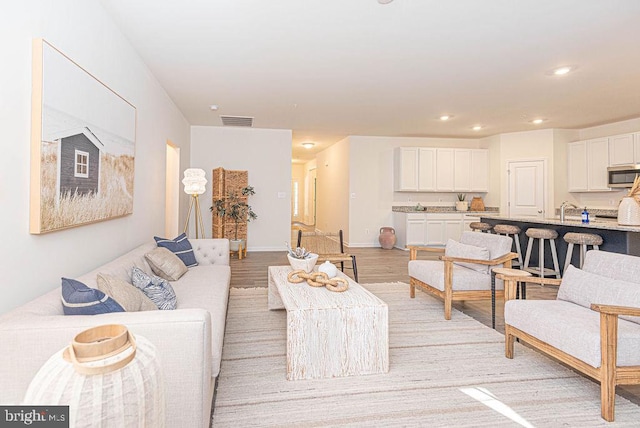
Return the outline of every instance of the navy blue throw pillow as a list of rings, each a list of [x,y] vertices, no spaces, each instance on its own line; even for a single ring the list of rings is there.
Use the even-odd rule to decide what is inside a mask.
[[[158,247],[163,247],[168,249],[180,258],[187,267],[192,267],[198,265],[191,245],[185,233],[183,233],[174,239],[161,238],[156,236],[154,238]]]
[[[114,300],[99,290],[90,288],[81,282],[72,279],[62,278],[62,302],[65,315],[91,315],[115,312],[124,312],[124,309]]]

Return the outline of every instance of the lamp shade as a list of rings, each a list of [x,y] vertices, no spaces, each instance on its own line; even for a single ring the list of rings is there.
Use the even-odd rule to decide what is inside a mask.
[[[193,168],[189,168],[184,171],[184,177],[182,181],[184,185],[184,192],[190,195],[199,195],[205,193],[205,185],[207,181],[205,177],[205,171],[201,169]]]

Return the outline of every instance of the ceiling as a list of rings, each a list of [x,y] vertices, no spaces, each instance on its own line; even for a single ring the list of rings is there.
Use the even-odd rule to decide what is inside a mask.
[[[254,128],[293,129],[293,160],[311,159],[317,152],[349,135],[479,138],[502,133],[542,128],[582,128],[640,116],[640,0],[455,0],[397,0],[385,5],[373,0],[102,0],[103,4],[191,125],[223,126],[219,115],[254,117]],[[560,78],[549,71],[563,65],[576,66],[576,70]],[[301,147],[304,140],[316,143],[311,151]],[[540,126],[529,123],[534,118],[546,119]],[[445,113],[454,117],[446,122],[437,119]],[[483,127],[479,132],[470,129],[477,124]]]

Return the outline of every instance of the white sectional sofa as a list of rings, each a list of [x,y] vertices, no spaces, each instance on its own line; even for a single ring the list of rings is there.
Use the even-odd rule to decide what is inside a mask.
[[[0,342],[3,348],[0,357],[0,404],[20,404],[31,380],[41,366],[52,354],[68,345],[76,334],[88,328],[104,324],[124,324],[132,333],[144,336],[155,345],[166,383],[166,427],[208,427],[216,377],[219,373],[230,283],[229,242],[225,239],[190,239],[198,265],[193,267],[177,281],[170,282],[177,296],[177,309],[139,312],[123,312],[94,315],[81,315],[65,316],[61,302],[61,292],[58,288],[0,317]],[[144,255],[156,247],[155,241],[143,245],[76,279],[94,289],[98,272],[130,281],[131,271],[135,265],[148,273],[152,273]]]

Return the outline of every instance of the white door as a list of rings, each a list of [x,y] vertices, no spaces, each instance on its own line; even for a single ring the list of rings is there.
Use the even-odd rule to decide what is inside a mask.
[[[544,198],[545,169],[543,160],[536,160],[532,161],[514,161],[508,162],[509,188],[508,208],[510,217],[531,217],[544,218],[545,207]]]

